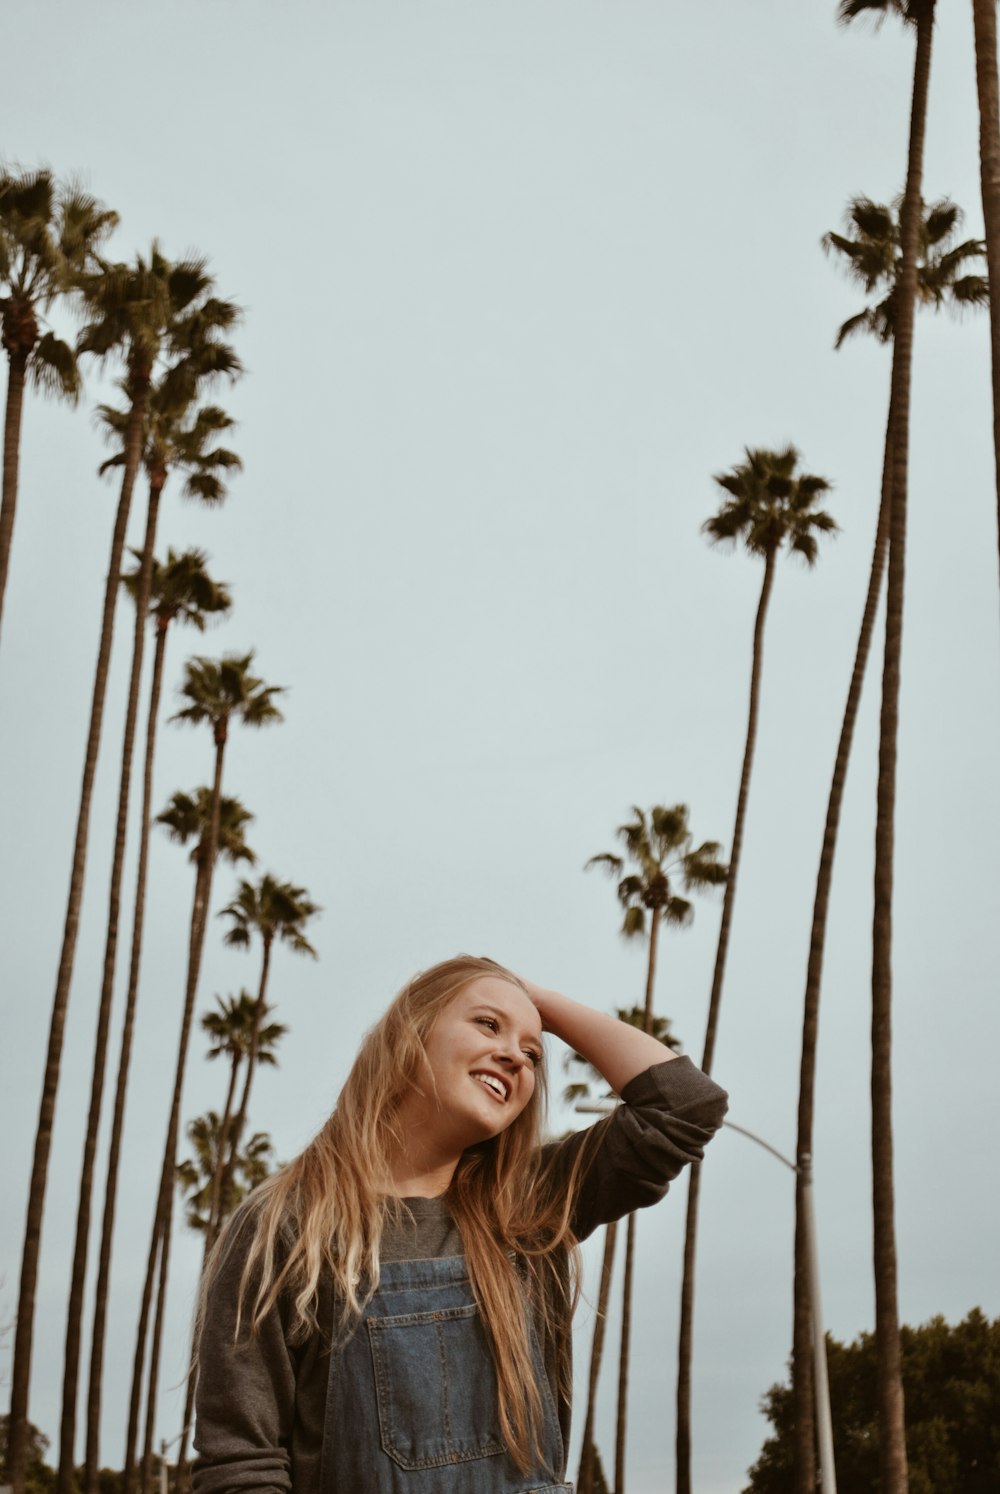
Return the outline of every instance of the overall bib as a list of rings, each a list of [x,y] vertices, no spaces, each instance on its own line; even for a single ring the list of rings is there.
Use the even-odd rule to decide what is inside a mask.
[[[325,1420],[320,1494],[559,1494],[573,1494],[570,1484],[553,1482],[556,1472],[521,1475],[504,1448],[498,1429],[496,1372],[463,1257],[386,1263],[382,1268],[379,1286],[349,1339],[331,1351]],[[531,1348],[544,1413],[539,1446],[549,1470],[562,1469],[564,1454],[558,1420],[526,1299]]]

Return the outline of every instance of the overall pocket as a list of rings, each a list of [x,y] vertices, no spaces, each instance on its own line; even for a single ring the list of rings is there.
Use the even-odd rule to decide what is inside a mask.
[[[437,1310],[389,1317],[369,1316],[366,1320],[374,1370],[382,1448],[402,1469],[418,1470],[495,1456],[506,1451],[498,1430],[496,1371],[484,1329],[475,1303]]]

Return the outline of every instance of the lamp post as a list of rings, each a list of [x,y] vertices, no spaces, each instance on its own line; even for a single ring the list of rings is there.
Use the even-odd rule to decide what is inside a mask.
[[[798,1176],[802,1184],[803,1221],[807,1250],[809,1291],[811,1308],[817,1431],[820,1471],[820,1487],[823,1494],[837,1494],[828,1375],[820,1293],[818,1253],[814,1206],[811,1156],[805,1153],[799,1166],[755,1133],[733,1122],[724,1121],[723,1125],[761,1146]]]
[[[828,1375],[819,1281],[819,1269],[812,1180],[812,1157],[805,1153],[800,1167],[753,1131],[725,1119],[723,1126],[740,1134],[762,1147],[801,1179],[803,1198],[814,1360],[814,1384],[821,1494],[837,1494]],[[596,1103],[580,1102],[573,1107],[577,1113],[607,1114],[619,1103],[605,1101]]]

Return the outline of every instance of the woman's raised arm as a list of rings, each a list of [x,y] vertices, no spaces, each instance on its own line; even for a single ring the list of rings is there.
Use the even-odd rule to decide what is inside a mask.
[[[544,1027],[577,1052],[603,1076],[616,1093],[620,1093],[629,1081],[654,1065],[674,1059],[676,1055],[660,1041],[629,1024],[561,994],[524,979],[525,990],[538,1010]]]

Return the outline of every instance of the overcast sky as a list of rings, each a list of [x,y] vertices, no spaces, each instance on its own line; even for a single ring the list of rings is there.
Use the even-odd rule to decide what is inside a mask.
[[[276,952],[271,993],[289,1029],[279,1069],[261,1073],[252,1119],[289,1158],[327,1114],[363,1031],[413,970],[466,948],[606,1009],[642,998],[644,953],[620,940],[612,885],[582,868],[636,804],[687,802],[695,837],[731,840],[760,565],[708,547],[698,530],[721,496],[712,481],[750,446],[796,442],[806,467],[835,484],[828,505],[842,527],[813,570],[782,560],[768,625],[761,724],[714,1074],[732,1091],[731,1118],[793,1152],[803,978],[823,813],[871,555],[889,378],[887,350],[860,342],[833,353],[835,330],[861,303],[818,245],[854,193],[889,200],[903,184],[913,43],[898,26],[837,28],[833,0],[730,0],[704,7],[639,0],[356,0],[74,5],[13,0],[4,7],[3,160],[77,175],[122,217],[113,252],[206,253],[222,293],[245,306],[243,383],[217,396],[240,422],[233,441],[246,466],[223,510],[206,514],[166,489],[159,548],[203,545],[236,596],[232,619],[207,635],[170,638],[164,716],[188,652],[256,649],[260,674],[287,689],[284,726],[231,736],[225,785],[251,808],[260,867],[305,886],[320,905],[316,963]],[[907,1322],[998,1311],[996,861],[1000,732],[996,528],[986,319],[922,315],[917,324],[897,840],[895,1082],[901,1315]],[[2,1321],[14,1315],[32,1141],[61,933],[115,488],[95,475],[105,453],[90,410],[109,390],[92,370],[80,410],[26,400],[21,494],[0,652],[0,817],[4,1000]],[[714,1142],[704,1175],[694,1366],[694,1471],[698,1494],[734,1494],[767,1434],[758,1399],[784,1373],[790,1342],[793,1187],[778,1162],[733,1133]],[[869,963],[878,698],[876,667],[856,738],[832,906],[819,1061],[816,1175],[824,1303],[830,1330],[846,1339],[873,1327],[868,1100]],[[132,1346],[182,995],[192,869],[161,834],[153,845],[146,952],[117,1235],[102,1460],[120,1467]],[[130,622],[121,607],[56,1125],[42,1255],[31,1418],[56,1437],[64,1314],[100,970]],[[672,1489],[674,1376],[685,1184],[679,1184],[640,1228],[629,1494]],[[981,233],[971,11],[940,6],[927,138],[926,196],[952,195]],[[664,936],[656,1006],[699,1057],[720,908],[703,898],[692,930]],[[157,1436],[175,1437],[200,1243],[178,1235]],[[155,802],[210,779],[209,733],[164,726]],[[222,948],[220,923],[208,940],[200,1000],[255,984],[258,957]],[[184,1115],[222,1105],[224,1077],[197,1037]],[[614,1454],[611,1362],[597,1435],[607,1464]],[[593,1319],[585,1304],[578,1317],[582,1368]],[[220,872],[217,906],[235,886]]]

